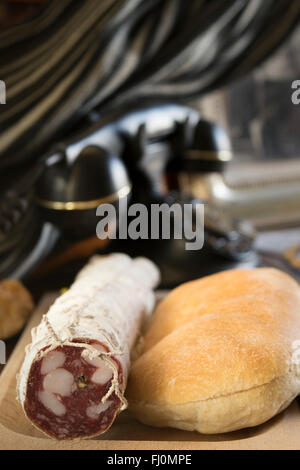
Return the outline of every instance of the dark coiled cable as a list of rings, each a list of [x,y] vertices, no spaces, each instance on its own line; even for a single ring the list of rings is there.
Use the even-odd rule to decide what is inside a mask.
[[[38,16],[23,24],[9,29],[0,35],[0,79],[5,81],[7,94],[6,100],[7,104],[0,107],[0,169],[28,161],[32,161],[48,148],[53,141],[60,138],[94,108],[102,115],[136,100],[153,99],[182,101],[192,98],[227,83],[247,73],[269,55],[283,40],[298,22],[300,15],[300,0],[192,0],[62,0],[48,2]]]

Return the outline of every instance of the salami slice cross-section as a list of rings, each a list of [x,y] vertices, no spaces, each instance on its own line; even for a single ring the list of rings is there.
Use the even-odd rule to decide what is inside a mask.
[[[105,432],[112,424],[118,412],[126,408],[126,401],[124,397],[130,362],[130,353],[137,339],[144,316],[152,310],[154,305],[154,287],[159,283],[159,272],[152,262],[144,258],[133,259],[120,253],[107,256],[96,256],[83,268],[68,291],[57,299],[43,318],[39,326],[32,331],[32,342],[26,349],[26,355],[18,377],[18,396],[25,414],[34,425],[48,435],[59,440],[93,437]]]

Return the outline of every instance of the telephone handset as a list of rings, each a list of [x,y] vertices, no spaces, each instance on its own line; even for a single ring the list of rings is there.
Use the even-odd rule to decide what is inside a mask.
[[[127,197],[132,202],[141,202],[148,205],[155,201],[167,201],[169,189],[178,190],[175,177],[182,172],[189,173],[204,173],[221,172],[226,164],[232,157],[230,142],[224,130],[214,123],[202,119],[198,111],[188,106],[171,103],[158,103],[160,104],[135,106],[131,109],[119,110],[104,118],[98,117],[95,123],[91,123],[81,132],[58,144],[37,162],[28,174],[23,177],[9,193],[3,196],[0,211],[0,254],[1,258],[9,255],[16,245],[21,224],[28,216],[28,224],[50,222],[56,229],[72,237],[82,238],[94,235],[97,222],[96,207],[103,202],[110,202],[116,205],[121,198]],[[233,259],[249,252],[251,243],[251,237],[248,232],[244,234],[237,221],[231,220],[224,231],[224,224],[218,222],[222,217],[208,217],[211,211],[208,206],[207,240],[213,240],[212,249],[218,250],[218,246],[222,246],[221,254]],[[237,233],[241,239],[243,248],[240,252],[227,243],[231,232]],[[12,213],[18,203],[24,216],[14,223]],[[216,243],[216,239],[223,238],[224,243]],[[181,199],[181,194],[177,191],[176,199]],[[35,216],[37,207],[39,216]],[[214,208],[214,214],[219,209]]]

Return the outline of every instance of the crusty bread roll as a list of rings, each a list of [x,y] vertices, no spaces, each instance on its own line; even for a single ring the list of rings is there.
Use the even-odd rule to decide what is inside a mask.
[[[250,270],[234,270],[224,272],[184,284],[172,291],[158,306],[143,341],[140,355],[133,365],[127,390],[130,409],[141,422],[156,426],[169,426],[187,430],[196,430],[202,433],[221,433],[257,425],[267,420],[288,406],[300,391],[300,287],[289,275],[272,268],[259,268]]]

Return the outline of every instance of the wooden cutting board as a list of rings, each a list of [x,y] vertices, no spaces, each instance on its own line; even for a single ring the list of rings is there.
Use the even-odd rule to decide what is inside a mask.
[[[138,423],[127,410],[120,414],[108,432],[100,438],[71,442],[54,441],[35,429],[25,417],[20,405],[16,399],[16,375],[24,358],[24,348],[30,341],[30,331],[32,327],[38,324],[41,318],[55,298],[57,294],[48,294],[42,300],[15,349],[0,378],[0,449],[53,449],[70,450],[74,449],[91,450],[103,449],[107,450],[160,449],[171,450],[214,449],[218,450],[233,449],[300,449],[300,408],[295,400],[288,409],[265,424],[256,427],[219,435],[205,435],[168,428],[155,428]]]

